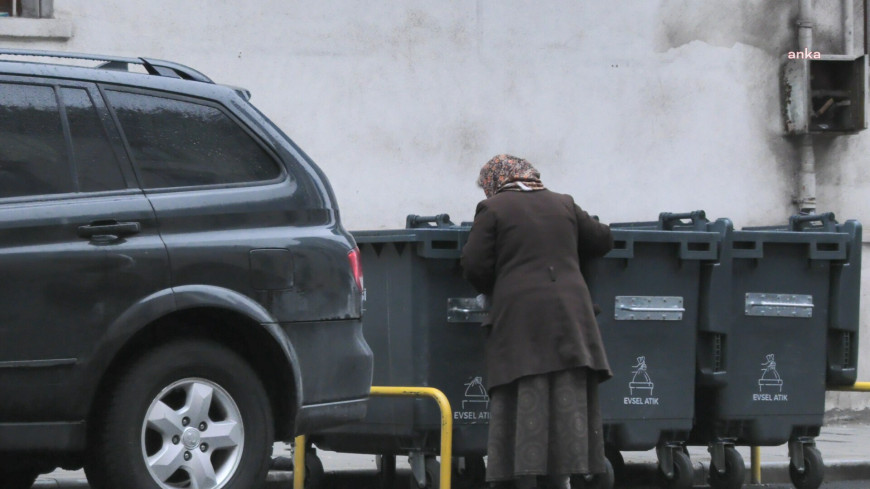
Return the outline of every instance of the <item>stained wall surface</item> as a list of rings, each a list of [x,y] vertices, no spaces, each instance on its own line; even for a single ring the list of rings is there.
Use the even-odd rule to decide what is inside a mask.
[[[660,211],[706,210],[709,217],[730,217],[738,227],[782,223],[793,213],[798,161],[795,141],[784,136],[779,76],[785,55],[796,48],[797,2],[790,0],[698,0],[624,1],[418,0],[377,2],[274,0],[252,2],[206,1],[55,0],[55,17],[72,22],[73,36],[66,41],[9,36],[0,19],[0,46],[75,51],[169,59],[197,68],[219,82],[251,89],[254,101],[326,171],[338,197],[345,226],[351,229],[403,227],[406,214],[449,213],[455,222],[471,220],[476,203],[484,196],[475,183],[479,167],[494,154],[508,152],[535,162],[547,187],[574,195],[579,204],[607,222],[654,220]],[[870,175],[866,169],[870,132],[816,140],[819,210],[870,223]],[[844,53],[841,2],[815,2],[813,49],[832,54]],[[832,407],[867,408],[870,397],[831,394]],[[855,0],[854,53],[863,53],[863,3]],[[862,377],[870,379],[870,355],[864,355]],[[866,299],[862,321],[870,317]]]

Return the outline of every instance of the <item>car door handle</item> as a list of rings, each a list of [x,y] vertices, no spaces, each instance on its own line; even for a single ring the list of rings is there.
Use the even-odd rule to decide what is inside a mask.
[[[87,225],[80,226],[78,229],[78,235],[83,238],[93,238],[97,236],[104,236],[110,239],[118,239],[122,237],[138,233],[141,230],[139,222],[120,222],[113,220],[108,220],[104,221],[95,221]]]

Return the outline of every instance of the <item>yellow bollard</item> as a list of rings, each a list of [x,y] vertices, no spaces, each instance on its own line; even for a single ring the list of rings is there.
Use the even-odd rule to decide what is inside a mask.
[[[751,449],[751,484],[761,484],[761,448],[758,446],[752,446]]]
[[[294,489],[304,489],[305,471],[305,461],[306,437],[304,434],[295,438],[294,462],[293,485]]]
[[[440,471],[441,489],[450,489],[451,480],[452,448],[452,433],[453,427],[452,418],[453,414],[448,400],[444,394],[438,389],[426,387],[390,387],[372,386],[370,395],[396,397],[429,397],[435,399],[439,406],[441,413],[441,441],[440,452],[441,460]]]
[[[857,382],[851,386],[837,387],[827,389],[833,391],[840,391],[863,392],[870,392],[870,382]]]
[[[447,398],[440,390],[428,387],[409,387],[371,386],[371,396],[400,397],[431,397],[438,403],[441,413],[441,439],[440,452],[441,460],[440,471],[441,489],[450,489],[451,484],[452,460],[452,434],[453,428],[452,417],[453,413]],[[294,470],[293,485],[294,489],[304,489],[305,470],[304,466],[306,437],[303,435],[296,438],[296,447],[294,455]]]

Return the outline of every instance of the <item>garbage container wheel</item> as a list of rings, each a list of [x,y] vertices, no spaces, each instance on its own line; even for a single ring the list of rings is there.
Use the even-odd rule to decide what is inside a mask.
[[[484,460],[482,456],[465,456],[464,459],[464,470],[459,470],[460,465],[458,456],[454,458],[452,468],[454,482],[453,486],[462,489],[475,489],[485,485],[486,468]]]
[[[396,456],[391,454],[380,454],[376,456],[376,463],[378,470],[378,487],[385,489],[392,489],[395,483],[396,467]]]
[[[745,477],[745,464],[743,459],[737,450],[732,446],[727,446],[724,451],[725,459],[725,473],[721,475],[711,462],[708,477],[708,481],[712,489],[738,489],[742,488]]]
[[[425,460],[425,466],[424,464],[426,482],[424,486],[419,486],[413,474],[409,477],[409,484],[411,489],[436,489],[440,488],[440,464],[435,457],[431,457],[427,456]]]
[[[618,487],[625,485],[625,480],[626,476],[625,471],[625,461],[620,451],[612,445],[605,445],[605,454],[608,461],[610,462],[614,472],[614,485]]]
[[[324,468],[322,462],[315,449],[307,449],[305,453],[305,478],[304,487],[307,489],[317,489],[322,483],[324,476]]]
[[[672,477],[666,477],[660,467],[658,473],[660,486],[665,489],[690,489],[693,487],[694,475],[694,470],[689,455],[682,451],[675,450],[673,453],[673,473]]]
[[[804,470],[801,474],[793,464],[789,464],[789,471],[791,480],[796,489],[817,489],[822,483],[824,476],[824,469],[823,460],[820,452],[816,447],[806,446],[803,451],[804,453]]]
[[[613,489],[615,482],[614,468],[610,460],[605,457],[605,473],[601,474],[573,475],[570,480],[572,489]]]
[[[35,471],[25,470],[8,470],[0,469],[0,489],[30,489],[33,485],[38,475]]]

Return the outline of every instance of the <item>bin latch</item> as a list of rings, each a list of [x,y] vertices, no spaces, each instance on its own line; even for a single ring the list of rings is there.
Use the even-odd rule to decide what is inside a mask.
[[[488,307],[481,298],[448,298],[447,305],[447,320],[451,323],[482,323],[486,318],[489,312]]]
[[[675,296],[616,296],[615,301],[615,320],[621,321],[628,320],[650,320],[679,321],[683,319],[683,314],[686,310],[683,306],[683,297]]]
[[[745,304],[745,315],[752,316],[811,318],[814,306],[812,295],[783,294],[761,293],[746,293]]]

